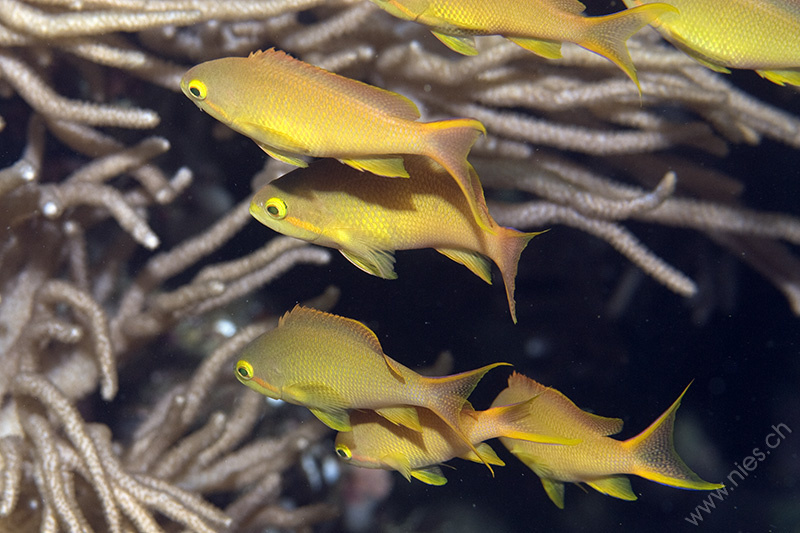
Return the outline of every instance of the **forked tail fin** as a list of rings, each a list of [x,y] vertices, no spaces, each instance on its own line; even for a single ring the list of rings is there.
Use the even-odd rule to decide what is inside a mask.
[[[475,446],[469,439],[461,428],[459,423],[461,410],[467,404],[467,399],[478,383],[489,370],[499,366],[511,366],[510,364],[501,362],[492,364],[470,371],[454,375],[438,377],[422,377],[423,382],[428,386],[429,393],[425,399],[425,406],[435,413],[453,429],[478,457],[482,457]],[[492,468],[483,458],[482,460],[493,474]]]
[[[492,252],[492,258],[501,272],[505,287],[510,312],[513,322],[517,324],[515,297],[515,283],[520,255],[532,238],[544,232],[523,233],[514,229],[498,226],[496,230],[496,235]]]
[[[598,17],[590,17],[585,20],[591,21],[583,39],[577,44],[607,58],[621,68],[636,85],[641,95],[641,89],[633,62],[626,44],[627,40],[634,34],[666,13],[678,11],[676,7],[663,3],[652,3],[631,8],[610,15]]]
[[[623,442],[623,446],[629,449],[634,460],[634,468],[631,473],[655,482],[679,488],[695,490],[710,490],[722,488],[723,484],[715,484],[704,481],[688,467],[678,455],[674,447],[673,431],[676,412],[684,395],[690,386],[687,386],[677,400],[657,419],[647,428],[638,435]]]
[[[494,232],[494,224],[489,215],[480,181],[472,166],[467,160],[467,155],[480,135],[486,133],[484,126],[477,120],[464,118],[427,123],[429,134],[426,139],[428,142],[423,153],[445,168],[450,175],[456,180],[466,199],[473,215],[481,228],[490,232]]]

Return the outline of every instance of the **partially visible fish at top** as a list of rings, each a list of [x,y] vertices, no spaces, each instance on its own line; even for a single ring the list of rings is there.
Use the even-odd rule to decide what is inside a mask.
[[[235,367],[235,375],[241,383],[269,397],[306,407],[325,424],[338,431],[351,431],[349,409],[371,409],[394,423],[403,425],[417,431],[422,429],[414,406],[427,407],[448,424],[473,451],[474,447],[459,426],[459,415],[470,394],[486,372],[505,363],[491,364],[478,369],[450,376],[424,377],[386,355],[374,333],[359,321],[300,306],[296,307],[281,318],[276,328],[261,335],[244,348]]]
[[[730,72],[729,68],[754,70],[761,76],[780,85],[800,85],[800,2],[796,0],[727,0],[723,1],[701,0],[661,0],[676,7],[679,12],[666,14],[653,24],[666,40],[705,66],[719,72]],[[628,7],[650,4],[652,0],[623,0]]]
[[[536,397],[519,404],[495,407],[484,411],[475,411],[469,406],[463,407],[460,419],[460,428],[478,451],[478,456],[469,448],[456,433],[437,416],[427,409],[417,408],[418,416],[422,430],[418,432],[392,424],[371,411],[357,411],[351,414],[352,431],[339,433],[336,438],[335,447],[337,455],[348,463],[364,468],[397,470],[408,480],[412,477],[431,485],[443,485],[447,481],[438,465],[455,457],[502,466],[503,462],[485,441],[502,436],[553,445],[575,445],[579,440],[532,433],[522,423]]]
[[[509,378],[507,388],[500,392],[491,407],[513,404],[536,397],[523,426],[532,432],[581,440],[573,446],[544,446],[535,443],[500,437],[507,449],[538,475],[547,494],[559,508],[564,508],[564,482],[584,483],[604,494],[625,500],[637,499],[625,474],[631,474],[672,487],[695,490],[712,490],[724,486],[704,481],[688,467],[678,455],[673,445],[673,431],[676,412],[688,386],[671,406],[645,430],[630,439],[620,441],[608,437],[621,431],[623,423],[622,419],[601,417],[582,410],[560,392],[515,372]]]
[[[270,156],[295,166],[306,167],[304,156],[335,158],[357,169],[388,177],[407,177],[402,156],[408,154],[424,155],[438,162],[456,179],[479,225],[488,225],[485,205],[475,192],[479,185],[474,184],[467,155],[477,138],[487,132],[479,121],[465,118],[424,123],[418,121],[421,113],[412,101],[399,94],[344,77],[296,59],[281,51],[271,49],[252,53],[247,57],[228,57],[201,63],[185,73],[180,83],[183,93],[201,109],[229,127],[249,137]]]
[[[473,36],[499,35],[543,57],[553,59],[561,57],[561,42],[571,42],[607,58],[621,68],[640,90],[637,74],[625,42],[639,30],[667,12],[675,11],[675,8],[663,3],[656,3],[604,16],[590,17],[581,16],[586,6],[576,0],[373,0],[378,6],[397,17],[417,22],[429,27],[435,36],[454,51],[467,55],[477,54]]]
[[[449,258],[465,266],[487,283],[491,283],[491,264],[487,257],[497,264],[504,280],[509,309],[513,322],[517,321],[514,293],[516,272],[521,252],[537,233],[525,233],[498,225],[487,212],[489,229],[482,229],[471,217],[467,203],[445,170],[427,158],[409,156],[405,161],[411,178],[400,180],[377,180],[331,160],[316,161],[307,168],[293,171],[266,185],[253,196],[250,213],[263,224],[278,232],[316,244],[339,249],[346,258],[365,272],[387,279],[397,278],[393,267],[395,250],[433,248]],[[483,191],[479,188],[478,193],[483,200]]]

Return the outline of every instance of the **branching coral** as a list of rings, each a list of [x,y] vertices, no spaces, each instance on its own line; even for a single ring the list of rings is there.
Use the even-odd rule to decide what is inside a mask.
[[[426,119],[464,114],[482,120],[490,133],[474,147],[472,159],[486,187],[492,213],[503,224],[535,229],[567,224],[603,239],[654,278],[685,297],[697,293],[696,272],[683,273],[671,265],[671,252],[646,245],[633,233],[644,225],[692,229],[735,253],[778,287],[800,315],[800,263],[790,247],[800,244],[800,220],[794,215],[758,212],[740,205],[734,180],[703,168],[704,162],[718,160],[739,142],[754,145],[766,139],[794,148],[800,147],[800,119],[754,97],[643,32],[629,43],[644,95],[606,60],[567,45],[562,60],[546,61],[502,39],[479,38],[480,55],[455,58],[421,27],[397,21],[365,1],[277,0],[84,0],[1,0],[0,5],[0,162],[0,377],[0,528],[18,531],[156,531],[183,527],[197,531],[240,531],[268,526],[298,530],[331,516],[334,510],[321,498],[292,509],[281,504],[284,475],[325,431],[317,423],[286,420],[231,378],[229,361],[242,346],[274,323],[257,304],[235,320],[236,333],[219,346],[193,349],[209,356],[193,370],[176,373],[133,414],[119,407],[119,421],[103,418],[104,402],[120,406],[118,391],[150,391],[158,369],[140,367],[152,351],[162,356],[182,350],[173,338],[178,327],[232,308],[256,290],[299,264],[322,265],[330,252],[282,237],[222,256],[220,251],[246,229],[249,188],[207,184],[226,173],[205,167],[183,137],[204,146],[227,137],[213,128],[178,134],[200,114],[179,95],[178,80],[190,63],[276,46],[313,63],[405,94],[420,103]],[[221,207],[197,209],[197,198],[210,189],[227,191]],[[170,215],[190,221],[191,234],[164,235]],[[164,123],[165,113],[191,117],[177,125]],[[272,162],[255,183],[284,169]],[[157,134],[142,137],[136,130],[155,129]]]

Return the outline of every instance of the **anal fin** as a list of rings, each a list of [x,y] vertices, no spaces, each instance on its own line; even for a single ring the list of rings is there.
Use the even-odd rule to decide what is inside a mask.
[[[491,263],[486,257],[479,253],[467,250],[437,248],[436,250],[450,259],[465,266],[476,275],[487,283],[491,285]]]
[[[603,494],[624,500],[631,501],[636,500],[637,496],[633,492],[628,478],[623,475],[616,475],[585,482],[586,484]]]
[[[521,47],[547,59],[558,59],[562,57],[561,50],[561,43],[557,42],[528,38],[508,37],[508,39]]]

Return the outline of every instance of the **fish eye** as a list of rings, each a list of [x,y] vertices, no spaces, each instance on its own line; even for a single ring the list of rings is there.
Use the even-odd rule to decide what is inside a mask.
[[[201,81],[197,79],[194,79],[189,82],[188,86],[188,90],[191,95],[196,98],[200,100],[204,100],[207,95],[207,88],[205,84]]]
[[[248,381],[252,379],[254,375],[253,368],[251,364],[243,360],[239,360],[236,365],[236,372],[239,378],[243,380]]]
[[[341,459],[348,460],[352,458],[352,453],[346,445],[340,444],[336,446],[335,451],[336,453]]]
[[[281,220],[286,217],[287,213],[287,207],[284,201],[277,197],[273,197],[268,200],[265,204],[265,208],[267,212],[272,218],[277,220]]]

